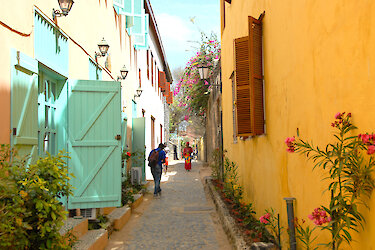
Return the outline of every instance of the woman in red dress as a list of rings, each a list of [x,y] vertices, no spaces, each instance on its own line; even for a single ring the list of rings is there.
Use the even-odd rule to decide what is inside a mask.
[[[187,141],[186,146],[183,150],[183,156],[185,159],[185,167],[186,171],[190,171],[191,169],[191,155],[193,151],[193,150],[189,145],[189,141],[188,143]]]

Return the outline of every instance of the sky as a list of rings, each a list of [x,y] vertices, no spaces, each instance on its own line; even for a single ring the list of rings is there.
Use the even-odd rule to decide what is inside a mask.
[[[220,12],[219,4],[220,0],[150,0],[159,30],[169,66],[172,72],[176,68],[180,67],[184,68],[189,59],[197,52],[197,43],[194,42],[200,41],[200,30],[210,35],[212,30],[220,39]],[[194,24],[189,20],[194,19]]]

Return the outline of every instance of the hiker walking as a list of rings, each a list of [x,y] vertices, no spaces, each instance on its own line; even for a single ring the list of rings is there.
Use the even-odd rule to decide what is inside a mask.
[[[186,171],[190,171],[191,169],[191,155],[193,151],[193,149],[189,146],[189,142],[186,142],[186,146],[183,150],[183,156],[185,160],[185,169]]]
[[[165,163],[166,154],[163,149],[166,147],[163,143],[160,143],[158,147],[150,152],[148,159],[149,163],[148,165],[151,167],[151,172],[153,176],[154,182],[154,197],[161,196],[161,192],[160,183],[162,172],[162,163]]]

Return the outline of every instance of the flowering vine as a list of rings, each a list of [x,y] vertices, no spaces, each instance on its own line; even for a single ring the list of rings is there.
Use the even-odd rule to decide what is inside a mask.
[[[187,63],[183,72],[183,74],[176,86],[173,93],[176,98],[178,107],[185,108],[187,114],[183,118],[188,121],[191,115],[202,116],[207,112],[207,104],[209,96],[208,94],[212,89],[210,81],[200,79],[198,68],[203,65],[208,67],[209,77],[213,74],[215,63],[220,57],[221,48],[220,44],[217,40],[216,35],[213,34],[209,37],[203,33],[201,33],[201,43],[198,51],[190,59]]]

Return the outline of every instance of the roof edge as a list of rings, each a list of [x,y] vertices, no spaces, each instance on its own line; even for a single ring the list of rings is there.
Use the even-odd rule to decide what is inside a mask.
[[[173,82],[173,78],[167,61],[166,58],[166,53],[165,53],[161,38],[157,25],[157,24],[152,8],[150,1],[151,0],[144,0],[145,2],[145,11],[150,15],[151,23],[151,27],[155,33],[156,34],[157,42],[158,42],[157,46],[162,57],[164,65],[163,65],[165,69],[166,73],[167,79],[169,82]]]

